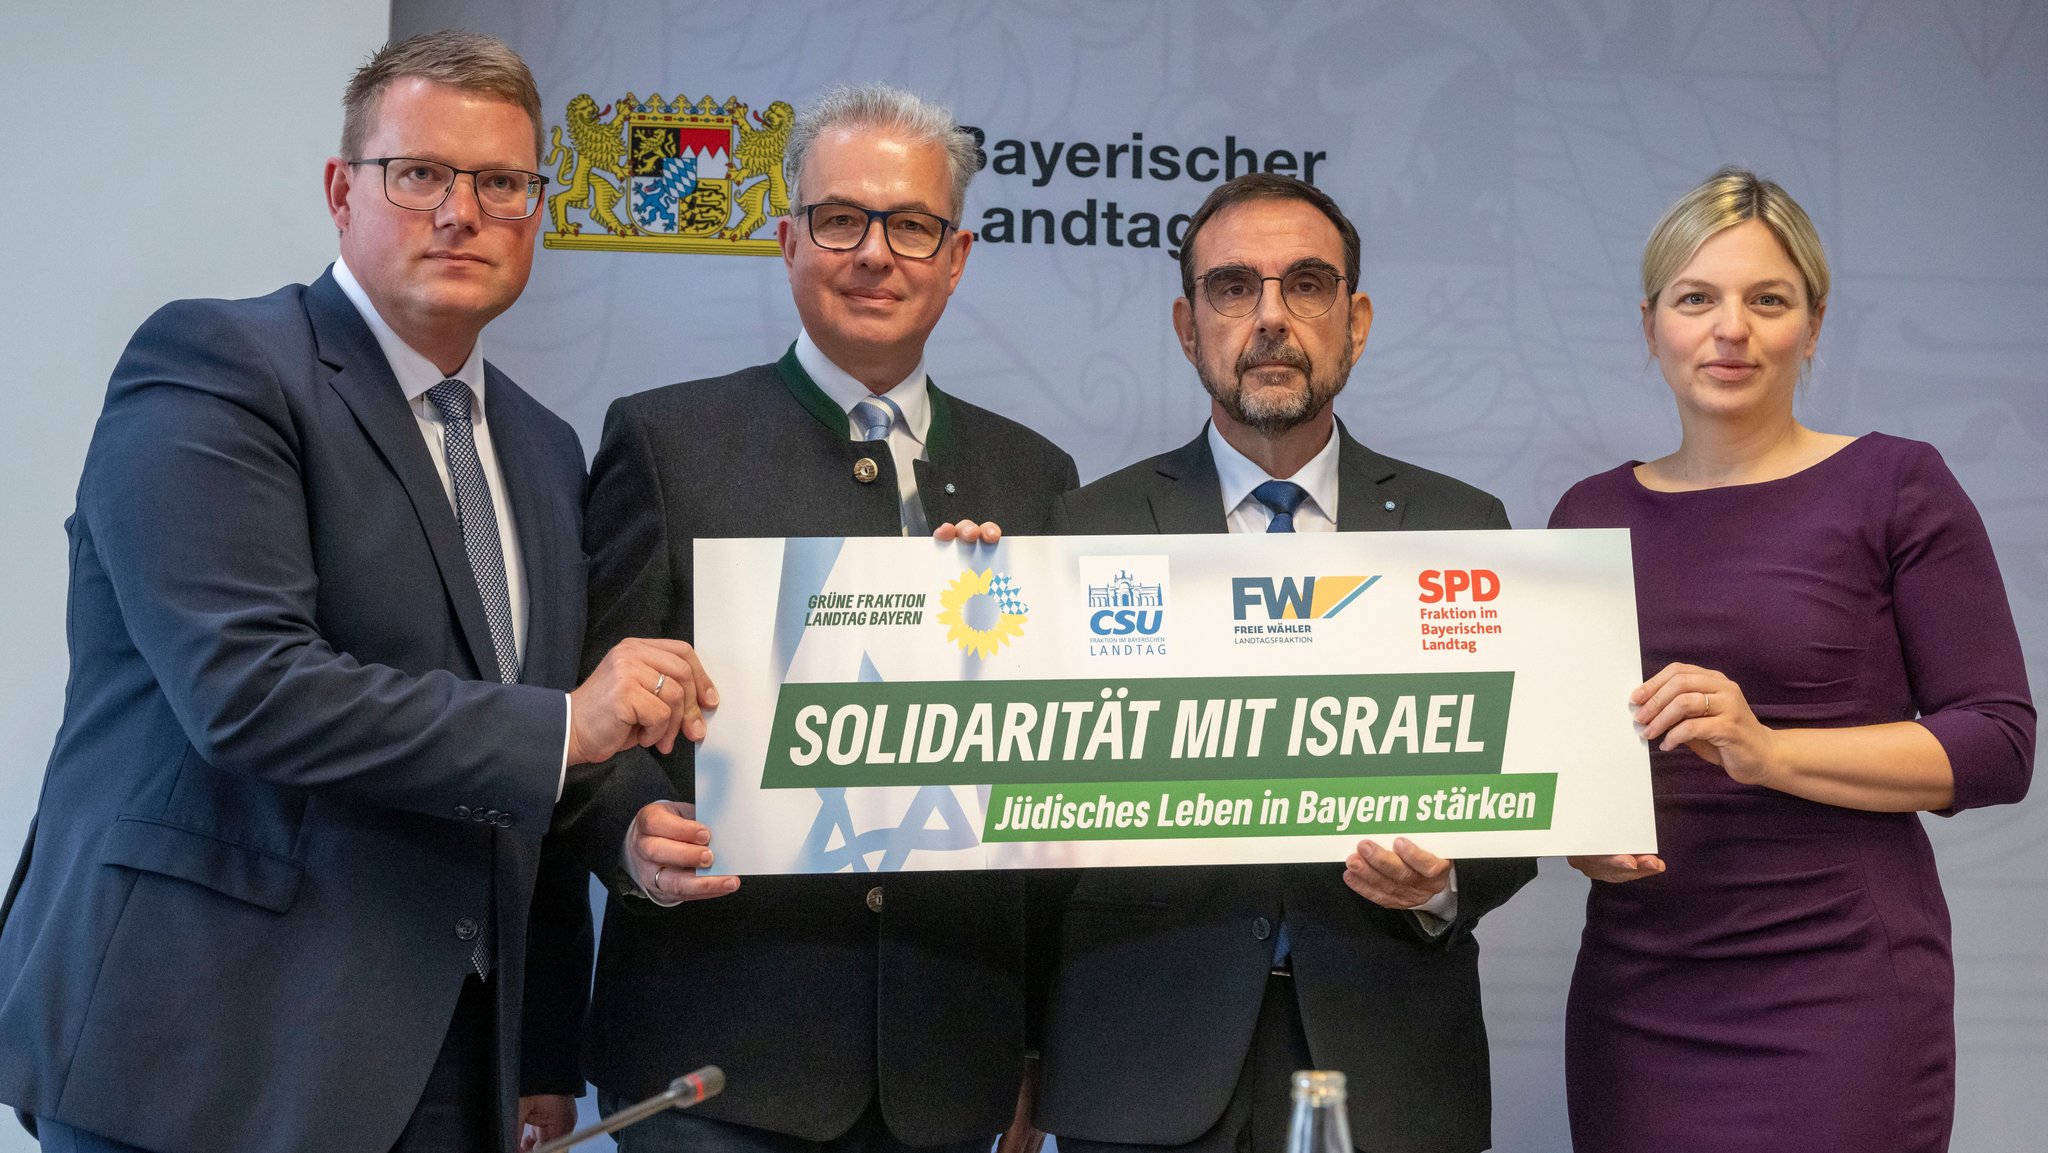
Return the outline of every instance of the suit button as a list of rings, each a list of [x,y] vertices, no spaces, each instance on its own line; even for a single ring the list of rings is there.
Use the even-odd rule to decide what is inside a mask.
[[[455,807],[454,812],[458,819],[469,819],[471,815],[471,811],[469,807],[465,805],[459,805]]]
[[[865,896],[865,905],[871,912],[880,913],[884,907],[884,892],[882,886],[877,886],[868,890]]]
[[[862,457],[853,466],[853,476],[858,482],[864,484],[870,484],[879,476],[879,470],[877,464],[872,458]]]
[[[1271,930],[1271,925],[1268,919],[1262,916],[1254,919],[1252,923],[1252,934],[1256,940],[1264,940],[1269,937]]]
[[[464,941],[474,940],[479,931],[479,925],[474,919],[467,917],[461,917],[455,923],[455,936]]]
[[[512,826],[514,819],[512,814],[504,812],[496,813],[494,821],[497,827],[504,828],[508,828]]]
[[[490,810],[481,814],[478,819],[484,823],[491,824],[495,824],[502,814],[496,810]]]

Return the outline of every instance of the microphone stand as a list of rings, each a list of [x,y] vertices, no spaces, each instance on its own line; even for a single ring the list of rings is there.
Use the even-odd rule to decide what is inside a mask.
[[[689,1108],[721,1092],[725,1086],[725,1075],[718,1066],[707,1066],[676,1078],[663,1092],[623,1108],[590,1126],[536,1146],[534,1153],[557,1153],[599,1135],[612,1133],[666,1110]]]

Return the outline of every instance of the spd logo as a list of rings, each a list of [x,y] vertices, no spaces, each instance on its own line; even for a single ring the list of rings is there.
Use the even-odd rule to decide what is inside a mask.
[[[1318,575],[1298,578],[1240,577],[1232,579],[1233,618],[1243,622],[1254,609],[1269,620],[1301,620],[1328,619],[1337,615],[1381,578],[1377,575]]]
[[[1418,582],[1421,590],[1418,600],[1424,604],[1453,603],[1462,598],[1475,602],[1490,602],[1499,595],[1501,587],[1498,575],[1491,570],[1481,569],[1460,570],[1456,569],[1437,570],[1431,569],[1419,574]]]

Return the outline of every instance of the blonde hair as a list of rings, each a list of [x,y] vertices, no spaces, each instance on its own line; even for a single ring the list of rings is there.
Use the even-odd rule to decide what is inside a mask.
[[[536,164],[543,153],[541,100],[531,71],[515,51],[495,37],[457,30],[446,30],[418,35],[383,46],[354,73],[343,95],[344,117],[340,156],[349,161],[364,159],[360,151],[373,129],[383,91],[395,81],[415,78],[461,90],[494,97],[522,108],[533,125]]]
[[[1654,227],[1643,251],[1641,271],[1645,301],[1654,307],[1662,290],[1689,262],[1706,241],[1723,230],[1751,219],[1761,220],[1778,239],[1803,278],[1808,295],[1807,308],[1816,310],[1826,302],[1830,286],[1830,273],[1822,245],[1809,217],[1796,201],[1776,183],[1737,166],[1724,166],[1673,204]]]

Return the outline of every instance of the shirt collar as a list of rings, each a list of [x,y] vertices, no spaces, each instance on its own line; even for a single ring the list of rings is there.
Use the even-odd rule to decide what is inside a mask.
[[[472,422],[484,420],[486,397],[480,336],[459,372],[452,377],[445,376],[433,362],[404,342],[382,318],[342,258],[337,257],[331,268],[335,281],[355,307],[374,336],[407,401],[415,402],[444,379],[458,379],[469,385],[473,395]]]
[[[1207,436],[1219,477],[1224,513],[1227,517],[1249,498],[1256,486],[1274,478],[1228,443],[1212,421],[1207,428]],[[1324,447],[1291,477],[1285,478],[1302,487],[1309,501],[1332,523],[1336,522],[1338,463],[1338,440],[1333,422],[1330,436]]]
[[[851,418],[855,405],[874,394],[868,387],[835,364],[820,350],[806,331],[801,329],[794,348],[799,363],[817,386]],[[925,445],[931,418],[928,382],[924,361],[921,357],[909,376],[883,394],[897,405],[903,416],[903,427],[920,446]]]

